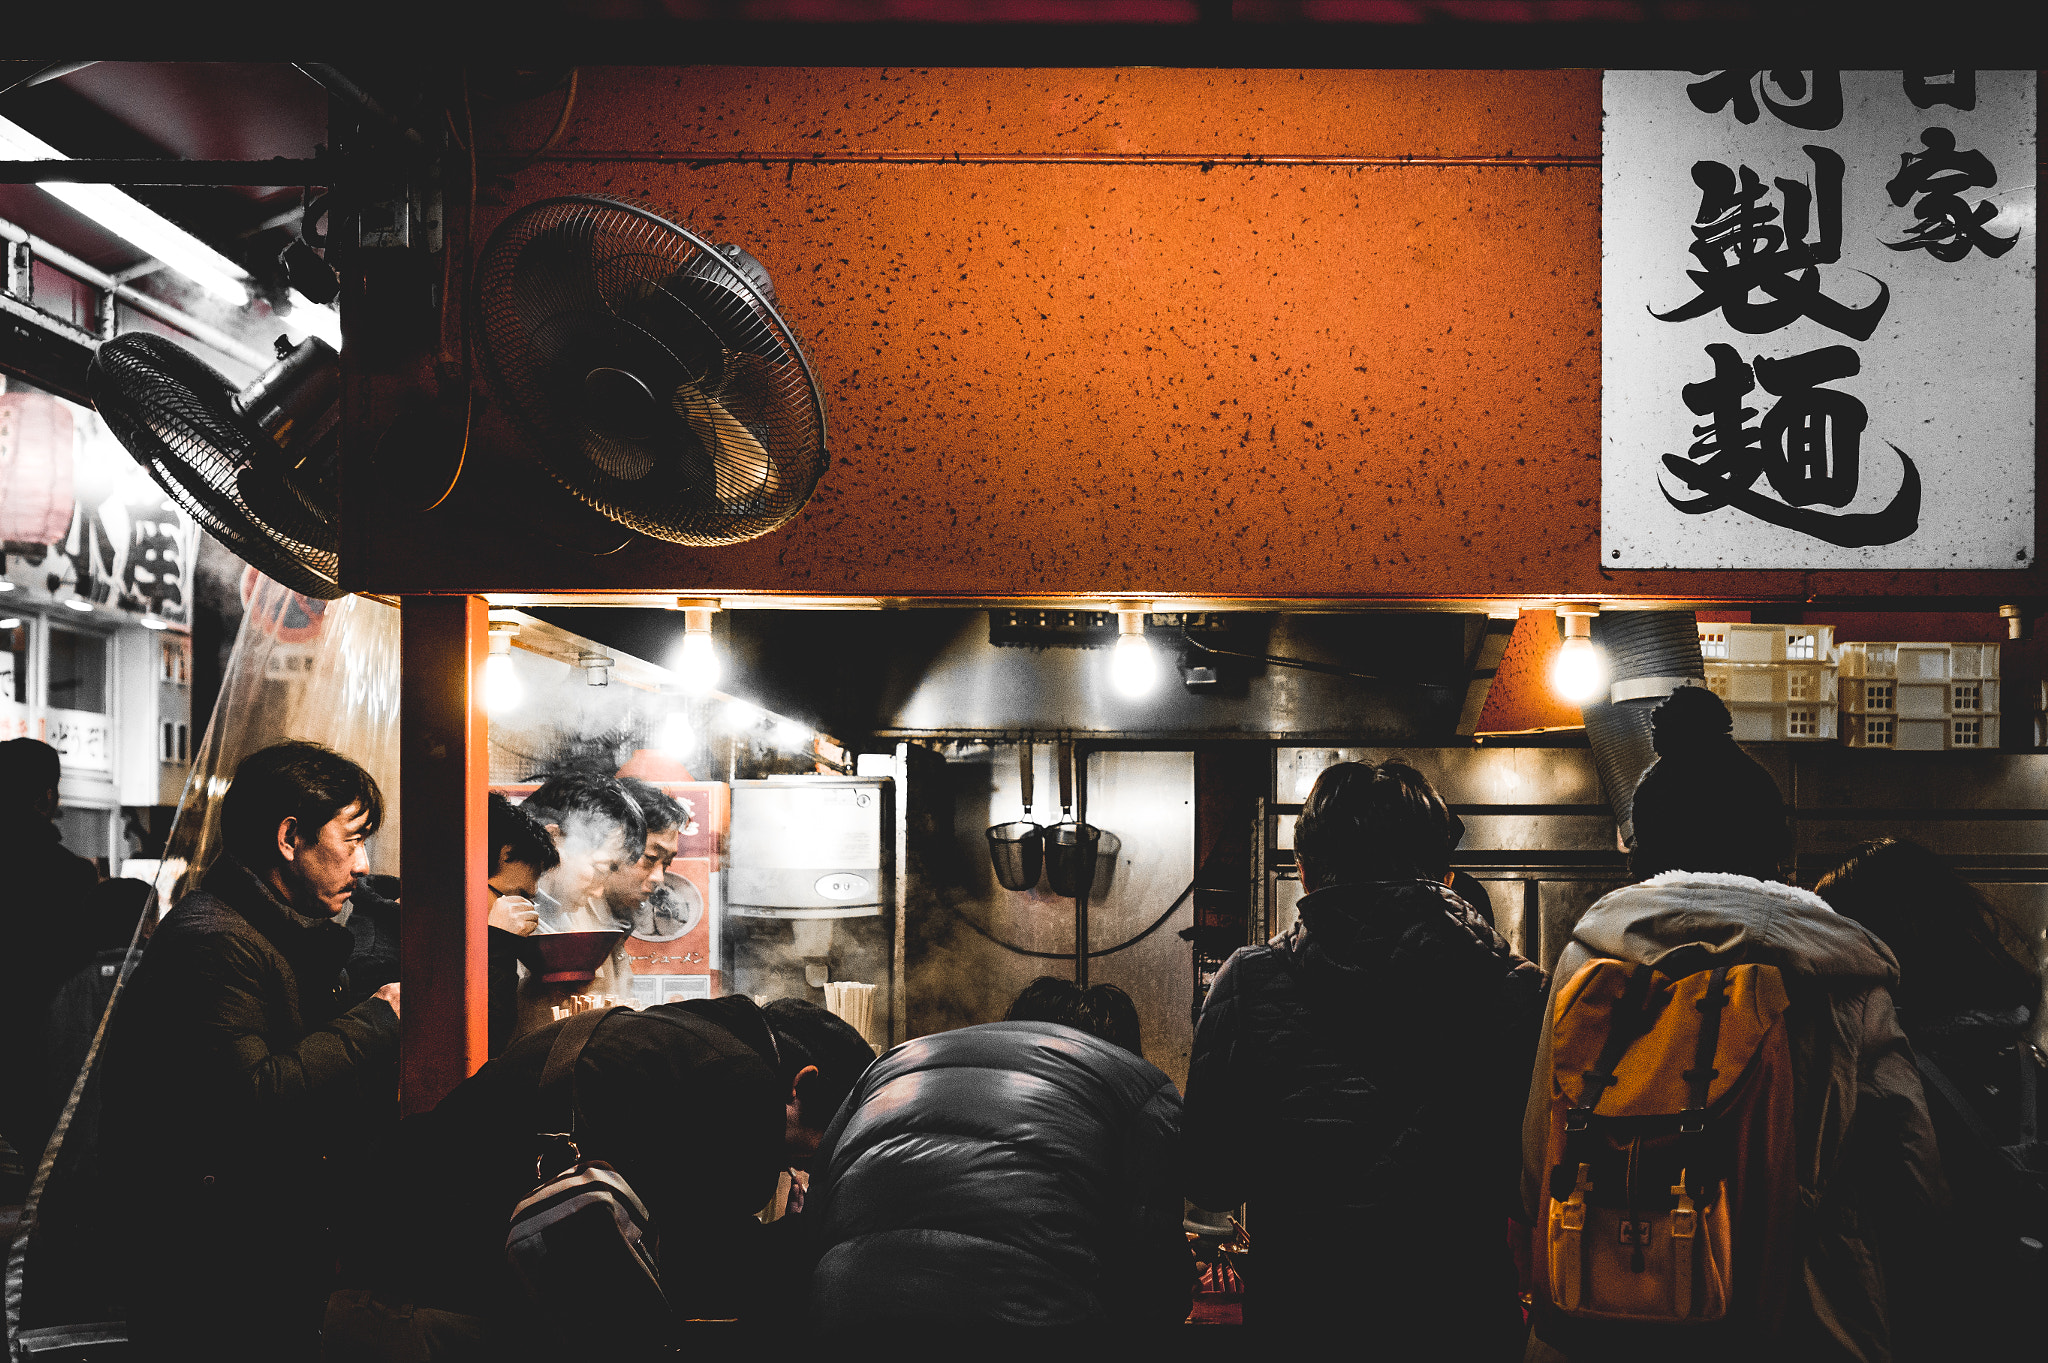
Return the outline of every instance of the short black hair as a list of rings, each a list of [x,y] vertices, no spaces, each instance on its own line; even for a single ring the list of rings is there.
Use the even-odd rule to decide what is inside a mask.
[[[619,777],[619,781],[642,810],[648,833],[652,834],[670,828],[682,828],[688,821],[683,804],[653,784],[634,777]]]
[[[1098,984],[1084,990],[1071,981],[1051,976],[1041,976],[1029,983],[1009,1008],[1004,1020],[1049,1022],[1070,1026],[1142,1056],[1140,1020],[1135,1005],[1126,992],[1111,984]]]
[[[1947,860],[1910,840],[1882,837],[1859,846],[1842,864],[1822,877],[1813,889],[1839,913],[1861,924],[1891,948],[1899,966],[1899,980],[1891,991],[1901,1011],[1913,1021],[1937,1019],[1971,1011],[1992,1013],[2039,1005],[2041,982],[2030,945]]]
[[[40,798],[59,786],[61,778],[61,757],[53,746],[35,739],[20,737],[0,743],[0,808],[10,811],[32,809]]]
[[[616,777],[581,774],[570,774],[552,777],[527,798],[524,806],[545,824],[553,824],[568,832],[570,821],[578,819],[613,825],[622,830],[624,849],[636,860],[644,849],[647,832],[647,818],[624,784]]]
[[[276,841],[279,825],[287,818],[296,820],[301,837],[311,841],[340,813],[359,806],[367,818],[362,833],[375,834],[384,818],[384,801],[376,780],[360,765],[332,749],[311,742],[289,741],[269,746],[242,759],[221,802],[220,813],[224,850],[247,866],[264,867],[277,861]]]
[[[816,1066],[818,1073],[797,1090],[801,1125],[823,1132],[876,1056],[873,1047],[849,1024],[827,1010],[806,1000],[786,998],[772,1001],[763,1010],[777,1044],[784,1083],[792,1083],[806,1066]]]
[[[488,795],[488,834],[490,845],[490,875],[498,875],[505,861],[517,862],[543,873],[559,865],[560,855],[542,820],[524,806],[515,806],[506,796],[494,791]]]
[[[1451,853],[1463,835],[1463,826],[1423,774],[1406,764],[1391,761],[1378,764],[1343,762],[1327,767],[1316,779],[1297,819],[1294,840],[1296,853],[1316,879],[1310,890],[1333,884],[1382,880],[1423,879],[1440,881],[1448,869]]]

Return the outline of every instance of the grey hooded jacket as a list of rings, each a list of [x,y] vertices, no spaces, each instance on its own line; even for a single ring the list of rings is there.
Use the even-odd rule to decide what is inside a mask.
[[[1672,871],[1606,895],[1580,918],[1552,976],[1567,982],[1592,959],[1604,957],[1686,973],[1734,961],[1775,965],[1783,973],[1791,1003],[1787,1026],[1794,1071],[1802,1276],[1791,1288],[1784,1327],[1761,1357],[1878,1362],[1894,1358],[1885,1299],[1886,1270],[1906,1277],[1927,1224],[1946,1199],[1934,1134],[1909,1045],[1897,1021],[1890,992],[1898,967],[1887,946],[1807,890],[1730,874]],[[1551,1033],[1547,1009],[1523,1133],[1523,1200],[1535,1226],[1544,1225],[1545,1145],[1549,1122]]]

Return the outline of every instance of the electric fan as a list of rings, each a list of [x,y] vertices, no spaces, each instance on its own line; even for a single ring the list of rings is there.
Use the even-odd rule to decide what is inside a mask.
[[[320,599],[338,598],[339,506],[335,475],[340,391],[339,356],[317,337],[293,347],[280,335],[277,362],[239,394],[221,374],[176,343],[151,333],[133,332],[103,343],[88,368],[87,390],[95,406],[121,443],[178,505],[245,561],[292,590]]]
[[[473,331],[491,386],[549,474],[583,502],[624,527],[656,539],[692,546],[726,545],[767,534],[797,515],[827,466],[822,399],[796,337],[776,311],[769,275],[737,246],[717,246],[645,209],[590,195],[534,203],[513,213],[493,232],[474,270]]]

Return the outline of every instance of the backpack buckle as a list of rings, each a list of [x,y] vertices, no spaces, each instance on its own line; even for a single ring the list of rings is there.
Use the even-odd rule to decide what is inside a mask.
[[[1583,1132],[1587,1129],[1590,1109],[1582,1107],[1575,1107],[1567,1110],[1565,1121],[1565,1130],[1569,1133]]]
[[[1705,1115],[1701,1113],[1696,1115],[1682,1115],[1677,1130],[1683,1135],[1696,1135],[1702,1133],[1705,1127]]]

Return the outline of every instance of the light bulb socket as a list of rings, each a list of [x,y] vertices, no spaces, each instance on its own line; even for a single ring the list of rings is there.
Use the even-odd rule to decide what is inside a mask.
[[[615,666],[615,660],[607,655],[586,653],[579,656],[576,665],[585,671],[587,685],[594,687],[602,687],[608,685],[610,669]]]

